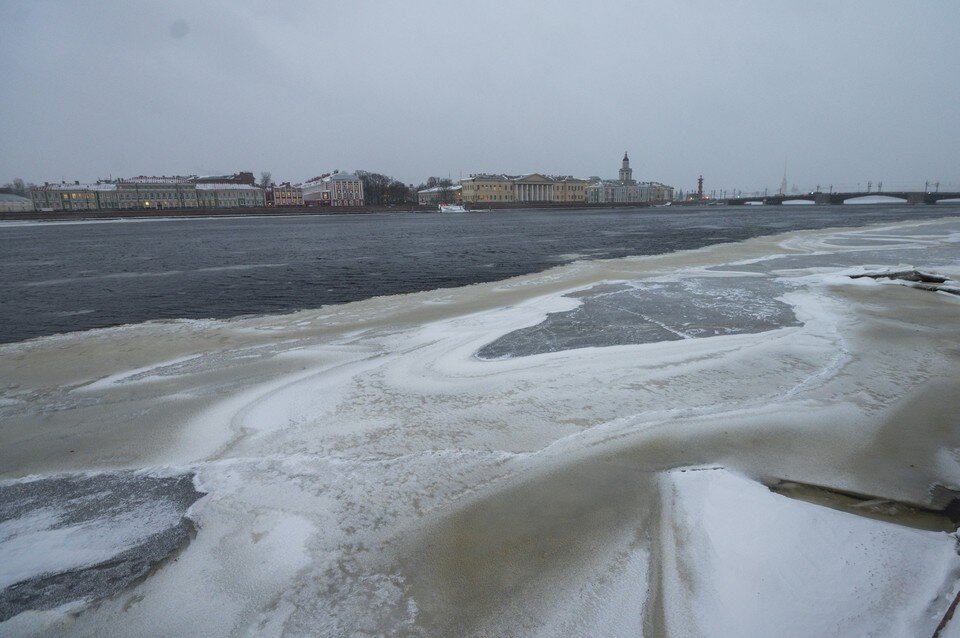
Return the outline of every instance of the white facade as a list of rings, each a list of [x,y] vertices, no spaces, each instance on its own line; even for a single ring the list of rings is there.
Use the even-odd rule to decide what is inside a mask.
[[[138,177],[110,182],[91,184],[72,183],[48,184],[31,190],[31,199],[35,209],[56,211],[71,210],[168,210],[208,208],[262,207],[266,204],[263,189],[245,184],[227,183],[194,183],[190,177]]]
[[[102,209],[118,209],[122,210],[149,209],[157,210],[190,209],[197,207],[197,194],[195,186],[189,177],[155,177],[141,176],[133,178],[118,180],[115,185],[116,189],[115,201],[111,206],[108,201],[101,205]]]
[[[34,205],[30,199],[13,194],[0,193],[0,212],[28,212],[34,210]]]
[[[303,192],[303,199],[305,204],[317,204],[327,206],[362,206],[364,202],[363,183],[356,175],[335,171],[309,180],[300,185]]]
[[[272,185],[267,194],[268,204],[275,207],[294,206],[303,206],[303,192],[302,188],[286,183]]]
[[[97,210],[115,208],[117,199],[117,185],[112,183],[81,184],[77,182],[69,183],[64,182],[56,184],[49,184],[31,189],[30,198],[35,209],[39,211],[74,211]]]
[[[628,156],[625,152],[617,180],[598,180],[591,183],[587,190],[587,201],[591,203],[659,203],[673,200],[673,188],[657,182],[643,182],[639,183],[633,179]]]
[[[200,208],[227,208],[260,207],[265,206],[265,200],[264,191],[260,188],[246,184],[220,183],[203,183],[195,185],[196,191],[197,203]]]
[[[462,200],[461,196],[462,185],[453,185],[451,186],[439,186],[422,190],[417,192],[419,205],[424,205],[444,203],[460,203]]]

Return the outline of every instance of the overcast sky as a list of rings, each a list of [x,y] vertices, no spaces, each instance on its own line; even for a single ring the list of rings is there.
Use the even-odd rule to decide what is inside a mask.
[[[418,184],[430,175],[459,177],[473,172],[544,173],[615,177],[623,151],[630,151],[636,177],[690,189],[701,172],[708,188],[776,189],[786,166],[790,183],[805,188],[884,181],[886,188],[920,188],[927,179],[960,185],[960,1],[911,2],[879,0],[697,0],[558,2],[421,0],[388,1],[81,1],[0,0],[0,183],[19,176],[29,181],[168,174],[272,171],[274,179],[298,181],[335,168],[372,170]]]

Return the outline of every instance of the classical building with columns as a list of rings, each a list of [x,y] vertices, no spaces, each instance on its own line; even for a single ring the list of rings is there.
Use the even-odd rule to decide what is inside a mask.
[[[559,203],[586,202],[588,181],[566,176],[547,176],[537,173],[519,176],[482,174],[477,174],[461,180],[462,192],[463,203]]]

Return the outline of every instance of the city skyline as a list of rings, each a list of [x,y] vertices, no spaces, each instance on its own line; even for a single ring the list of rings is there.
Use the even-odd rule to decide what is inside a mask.
[[[214,174],[239,170],[269,171],[283,180],[304,181],[321,166],[378,171],[415,185],[430,175],[458,177],[483,172],[607,175],[624,147],[630,149],[637,177],[689,189],[701,172],[716,189],[775,190],[787,160],[789,182],[805,191],[818,184],[852,188],[869,180],[905,188],[930,182],[955,183],[960,143],[960,87],[950,80],[960,46],[949,34],[956,7],[942,0],[904,11],[899,3],[881,2],[865,6],[746,2],[734,7],[607,2],[596,11],[563,2],[546,13],[536,5],[492,2],[468,11],[432,1],[395,6],[287,4],[284,11],[252,1],[231,8],[178,2],[129,5],[106,1],[97,12],[69,3],[2,3],[0,79],[11,96],[0,108],[0,128],[7,151],[0,160],[0,182],[18,177],[35,182],[143,174]]]

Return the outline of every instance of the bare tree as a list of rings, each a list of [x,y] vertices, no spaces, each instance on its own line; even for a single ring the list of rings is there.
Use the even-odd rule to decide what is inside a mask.
[[[363,184],[365,204],[374,206],[402,204],[406,202],[409,196],[409,189],[406,184],[389,176],[362,170],[358,170],[354,172]]]
[[[272,177],[271,172],[265,171],[260,173],[260,181],[258,185],[261,188],[266,189],[273,185]]]
[[[28,187],[21,178],[16,178],[10,183],[4,184],[0,189],[4,192],[21,196],[27,196]]]

